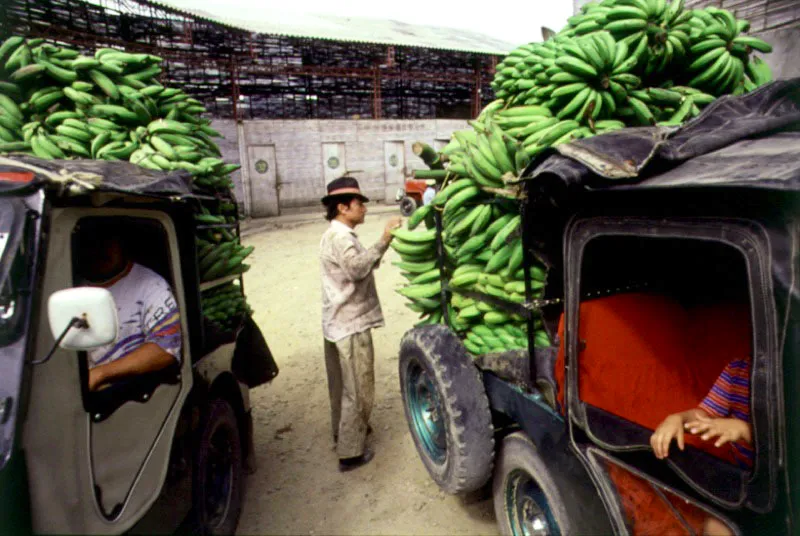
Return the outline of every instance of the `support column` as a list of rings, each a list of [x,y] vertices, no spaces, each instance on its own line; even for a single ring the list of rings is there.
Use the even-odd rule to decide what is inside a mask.
[[[238,66],[235,60],[231,60],[230,72],[231,80],[232,114],[234,120],[238,122],[240,118],[239,119],[238,103],[240,95],[238,81]]]
[[[480,72],[476,70],[476,72],[473,84],[472,100],[471,113],[471,118],[477,118],[482,108],[481,104],[482,84],[482,76]]]
[[[381,84],[380,70],[377,66],[373,68],[373,119],[380,119],[382,116],[382,107]]]

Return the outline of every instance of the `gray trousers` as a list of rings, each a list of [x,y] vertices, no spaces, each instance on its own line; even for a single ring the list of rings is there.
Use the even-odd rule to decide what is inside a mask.
[[[374,352],[370,329],[363,332],[355,334],[335,343],[325,340],[324,349],[329,391],[333,432],[334,438],[338,437],[337,454],[340,459],[361,456],[364,452],[368,423],[374,403]]]

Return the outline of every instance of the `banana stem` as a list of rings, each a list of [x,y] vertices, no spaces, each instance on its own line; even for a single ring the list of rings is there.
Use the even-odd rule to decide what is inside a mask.
[[[439,154],[429,145],[423,142],[417,141],[412,146],[412,151],[416,156],[420,157],[427,166],[432,169],[443,169],[443,164],[439,157]]]

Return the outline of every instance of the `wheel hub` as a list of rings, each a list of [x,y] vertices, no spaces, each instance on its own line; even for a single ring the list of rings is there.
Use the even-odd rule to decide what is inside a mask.
[[[506,501],[506,509],[513,536],[550,536],[561,534],[554,520],[545,496],[541,489],[529,475],[521,470],[516,470],[508,478],[505,491]]]
[[[443,463],[446,458],[447,445],[445,428],[442,418],[441,404],[439,395],[428,373],[417,363],[413,363],[409,368],[406,386],[406,398],[414,432],[420,440],[428,455],[438,463]]]

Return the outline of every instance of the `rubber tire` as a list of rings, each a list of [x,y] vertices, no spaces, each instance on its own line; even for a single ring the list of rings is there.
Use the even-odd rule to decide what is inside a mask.
[[[493,494],[496,519],[501,532],[505,536],[513,536],[512,530],[505,503],[505,488],[508,477],[514,470],[521,470],[528,474],[539,487],[545,496],[553,519],[558,526],[559,531],[552,534],[570,535],[579,533],[573,522],[575,514],[580,518],[580,514],[574,511],[576,505],[580,510],[580,505],[574,499],[568,504],[564,499],[562,492],[566,493],[570,490],[561,490],[551,475],[552,470],[547,465],[540,455],[536,446],[523,432],[516,432],[505,437],[502,443],[493,482]]]
[[[432,478],[441,489],[451,494],[466,493],[480,489],[491,478],[494,458],[494,433],[488,399],[479,372],[456,335],[448,328],[442,325],[429,325],[412,329],[405,334],[400,344],[399,369],[400,384],[406,417],[413,440],[422,461]],[[443,462],[437,463],[428,453],[415,432],[405,388],[410,366],[418,363],[432,380],[442,405],[442,418],[446,434],[446,454]]]
[[[235,413],[231,406],[226,400],[216,399],[209,402],[208,416],[200,436],[197,454],[195,458],[193,492],[193,505],[196,526],[201,534],[218,535],[234,535],[238,524],[242,506],[244,477],[242,464],[243,456],[240,433]],[[227,428],[231,446],[232,470],[230,500],[227,513],[221,523],[214,527],[208,526],[205,496],[205,484],[208,477],[207,470],[207,458],[211,439],[217,431]]]
[[[402,198],[399,202],[400,207],[400,211],[403,216],[408,217],[416,210],[417,204],[415,200],[407,196]]]

